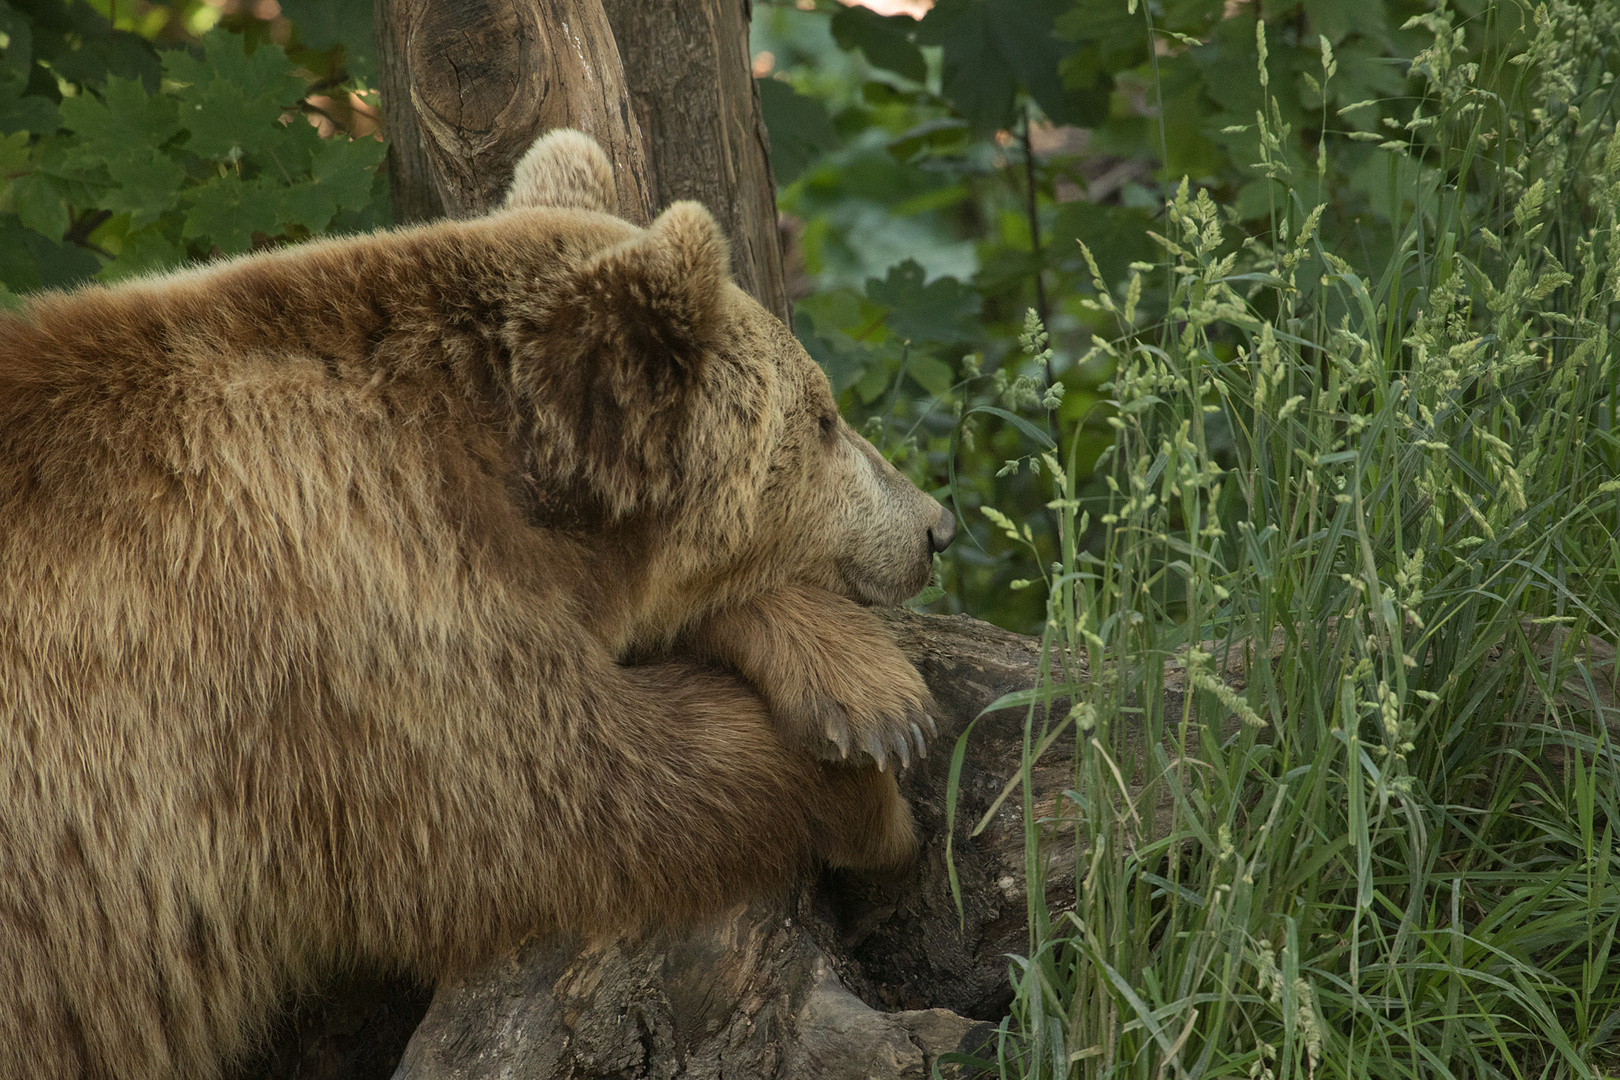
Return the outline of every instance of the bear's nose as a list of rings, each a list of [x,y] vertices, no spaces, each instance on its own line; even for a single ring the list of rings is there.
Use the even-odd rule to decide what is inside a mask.
[[[932,550],[937,553],[942,552],[951,544],[956,532],[956,521],[954,513],[949,508],[942,508],[939,519],[928,531],[929,542]]]

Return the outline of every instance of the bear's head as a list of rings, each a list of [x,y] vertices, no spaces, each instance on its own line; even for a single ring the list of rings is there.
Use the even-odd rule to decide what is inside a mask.
[[[731,282],[728,245],[708,211],[694,202],[674,203],[644,230],[612,216],[616,206],[611,166],[597,143],[575,131],[554,131],[540,138],[518,166],[504,214],[569,214],[580,240],[536,314],[537,360],[513,372],[514,387],[533,407],[532,467],[595,508],[588,518],[643,545],[648,594],[633,637],[643,640],[676,632],[685,621],[773,586],[795,584],[823,588],[864,604],[895,604],[928,584],[934,554],[951,542],[955,516],[901,476],[874,447],[841,419],[827,377],[784,325]]]

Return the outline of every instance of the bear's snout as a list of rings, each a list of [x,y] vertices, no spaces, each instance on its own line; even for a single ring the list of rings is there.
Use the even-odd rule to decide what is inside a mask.
[[[935,553],[942,553],[953,541],[956,531],[956,523],[955,514],[948,508],[942,506],[938,521],[927,530],[928,539],[931,550]]]

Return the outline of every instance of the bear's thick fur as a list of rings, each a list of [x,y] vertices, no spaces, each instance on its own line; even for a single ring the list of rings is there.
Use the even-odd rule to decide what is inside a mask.
[[[553,133],[529,152],[505,209],[486,218],[321,242],[118,286],[39,296],[0,323],[0,1077],[208,1077],[246,1048],[280,998],[340,965],[413,973],[427,981],[485,958],[530,930],[598,930],[694,915],[783,884],[813,861],[873,868],[907,859],[915,841],[889,764],[920,748],[927,691],[865,604],[895,601],[923,585],[952,521],[839,420],[826,379],[788,331],[728,281],[726,243],[703,208],[677,203],[645,230],[614,217],[612,177],[600,149],[577,133]]]

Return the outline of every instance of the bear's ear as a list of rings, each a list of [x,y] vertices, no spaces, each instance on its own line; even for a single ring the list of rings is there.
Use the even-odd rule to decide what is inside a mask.
[[[616,519],[660,504],[677,492],[689,443],[690,404],[711,355],[724,344],[729,302],[728,247],[717,225],[702,205],[684,201],[671,206],[653,224],[570,269],[561,288],[548,297],[524,347],[513,351],[512,388],[535,407],[534,447],[539,475],[573,476],[583,480],[609,515]]]
[[[508,209],[543,207],[571,208],[618,214],[618,203],[611,163],[607,155],[592,138],[574,129],[555,129],[538,138],[517,165],[505,203]]]
[[[665,408],[698,378],[705,355],[718,345],[724,321],[723,305],[730,278],[728,244],[707,209],[694,202],[678,202],[670,206],[646,232],[600,253],[578,270],[573,286],[582,317],[579,332],[591,345],[610,380],[612,396],[623,406]]]

